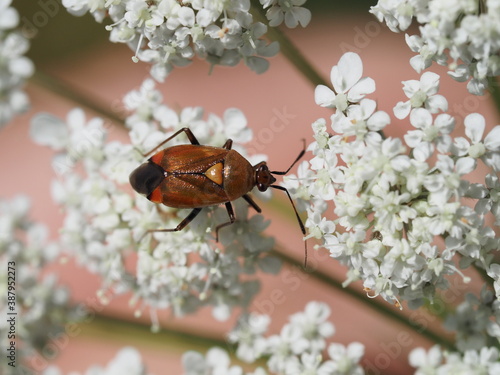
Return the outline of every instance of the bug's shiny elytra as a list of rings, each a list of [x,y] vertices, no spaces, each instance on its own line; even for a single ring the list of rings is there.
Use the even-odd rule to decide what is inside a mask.
[[[236,151],[231,149],[232,140],[228,139],[222,147],[213,147],[200,144],[189,128],[182,128],[145,155],[149,155],[167,142],[183,132],[186,134],[191,144],[172,146],[156,153],[131,173],[129,180],[134,190],[143,195],[153,202],[176,208],[192,208],[191,212],[176,228],[168,229],[154,229],[147,232],[165,232],[180,231],[196,217],[203,207],[225,204],[230,221],[220,224],[216,228],[216,237],[218,241],[218,232],[221,228],[234,223],[235,217],[231,201],[242,197],[260,214],[261,209],[248,194],[255,185],[261,191],[265,191],[270,187],[285,191],[292,204],[302,232],[305,236],[305,229],[287,189],[278,185],[272,185],[277,181],[273,175],[285,175],[305,153],[305,146],[288,170],[282,172],[269,170],[266,162],[261,162],[253,166],[242,156]]]

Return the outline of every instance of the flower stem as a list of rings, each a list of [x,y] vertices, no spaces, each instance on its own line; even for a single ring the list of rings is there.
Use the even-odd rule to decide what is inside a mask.
[[[116,112],[99,103],[102,103],[94,98],[96,97],[89,93],[84,95],[81,88],[76,88],[60,79],[45,73],[40,70],[36,70],[35,75],[29,80],[36,85],[44,88],[58,95],[77,103],[78,106],[87,108],[108,119],[117,124],[123,125],[124,119],[119,116]]]
[[[280,51],[298,70],[314,87],[320,84],[328,86],[327,82],[290,40],[279,28],[273,27],[268,27],[267,36],[270,40],[279,42],[280,47]],[[265,24],[268,23],[261,5],[257,1],[253,1],[251,8],[252,13],[256,20]]]
[[[341,282],[332,278],[331,275],[321,270],[316,269],[310,271],[306,270],[303,272],[309,272],[310,276],[346,294],[367,306],[385,318],[401,324],[405,326],[428,339],[434,343],[439,345],[451,351],[456,351],[454,344],[438,333],[432,331],[420,325],[413,323],[406,317],[398,313],[394,307],[385,302],[380,303],[367,298],[365,294],[357,292],[351,287],[344,288]],[[304,264],[289,256],[283,249],[279,248],[273,251],[274,255],[280,258],[283,262],[295,267],[302,269]]]
[[[500,84],[497,78],[495,77],[490,77],[492,76],[488,77],[488,85],[490,94],[496,108],[498,114],[499,113],[500,115]]]
[[[215,346],[223,348],[230,353],[234,353],[236,347],[222,337],[216,338],[204,336],[198,331],[195,333],[186,332],[176,329],[162,327],[159,332],[152,332],[149,326],[137,320],[133,320],[127,321],[120,318],[96,314],[89,323],[85,322],[77,323],[82,330],[83,334],[102,339],[106,339],[113,340],[117,342],[127,341],[129,337],[134,337],[134,346],[146,346],[165,349],[180,352],[188,350],[195,350],[204,351],[208,348]]]

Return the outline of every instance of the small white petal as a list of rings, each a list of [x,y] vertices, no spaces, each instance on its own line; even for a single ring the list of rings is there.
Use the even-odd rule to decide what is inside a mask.
[[[448,103],[445,97],[441,95],[431,95],[433,96],[429,96],[425,104],[426,108],[430,110],[432,114],[433,113],[436,113],[440,111],[444,112],[448,110]]]
[[[25,78],[29,77],[34,74],[33,73],[35,69],[34,66],[33,62],[28,58],[24,57],[18,57],[20,58],[13,59],[10,61],[9,66],[9,71],[14,75],[16,75]]]
[[[178,14],[179,19],[183,26],[193,26],[195,21],[195,16],[194,11],[192,8],[183,6],[179,11]]]
[[[367,125],[369,129],[373,131],[377,131],[381,130],[390,124],[390,115],[383,111],[378,111],[372,115],[367,121]]]
[[[333,67],[331,71],[331,81],[336,92],[338,93],[343,92],[347,92],[351,88],[361,79],[363,71],[363,66],[362,61],[358,54],[351,52],[346,52],[340,59],[338,65]]]
[[[420,79],[420,86],[421,90],[425,92],[429,95],[433,95],[438,92],[439,86],[439,81],[440,77],[438,74],[431,72],[427,72],[423,73]]]
[[[241,130],[246,127],[247,123],[247,120],[243,112],[236,108],[229,108],[224,112],[223,119],[225,124],[232,129],[237,130]]]
[[[432,121],[433,121],[431,113],[427,110],[423,108],[417,108],[413,110],[412,109],[410,116],[410,123],[416,128],[423,129],[431,125],[432,125]]]
[[[422,162],[426,160],[431,156],[433,152],[433,148],[431,144],[427,142],[421,142],[414,148],[413,153],[415,160]]]
[[[404,135],[404,139],[406,143],[409,147],[414,148],[418,146],[422,141],[423,132],[419,130],[410,130]]]
[[[302,27],[306,27],[309,23],[311,19],[311,13],[309,9],[298,7],[293,10],[294,15],[297,20]]]
[[[465,157],[457,160],[456,165],[456,170],[460,175],[464,175],[469,173],[473,171],[475,169],[476,165],[476,160],[473,158],[469,157]]]
[[[426,63],[426,61],[420,55],[416,55],[410,59],[410,64],[413,69],[418,73],[421,73],[422,71],[430,66],[430,63]]]
[[[467,137],[471,140],[473,144],[481,142],[484,133],[485,125],[485,120],[483,116],[477,113],[473,113],[466,116],[464,120],[465,130]]]
[[[18,13],[15,9],[10,7],[6,8],[2,7],[2,12],[0,15],[0,30],[3,30],[15,28],[18,25],[19,21],[19,17]]]
[[[64,148],[68,141],[69,134],[67,126],[62,120],[48,113],[39,113],[32,118],[30,126],[30,136],[35,142],[41,145],[48,146],[56,150]]]
[[[487,150],[496,152],[500,151],[500,125],[496,125],[486,137],[484,141],[484,144],[487,149]]]
[[[324,107],[333,108],[334,106],[335,93],[329,88],[326,86],[322,85],[318,85],[315,89],[315,100],[316,104],[321,106]]]
[[[401,119],[403,119],[407,117],[411,110],[411,104],[408,100],[407,102],[398,102],[394,108],[393,107],[393,112],[396,118]]]
[[[462,137],[457,137],[454,139],[453,150],[454,155],[461,156],[467,154],[470,146],[470,144],[466,138]]]
[[[349,101],[354,102],[359,102],[362,98],[368,94],[375,92],[375,81],[371,78],[365,77],[360,80],[350,89],[348,93],[348,97]]]
[[[473,78],[469,81],[467,85],[467,89],[471,94],[481,96],[479,95],[483,95],[486,88],[486,83]]]

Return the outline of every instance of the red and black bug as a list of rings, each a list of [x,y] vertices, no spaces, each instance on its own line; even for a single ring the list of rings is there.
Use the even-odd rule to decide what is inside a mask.
[[[231,149],[232,140],[228,139],[222,147],[213,147],[200,144],[189,128],[182,128],[145,155],[149,155],[182,132],[186,134],[191,144],[173,146],[159,151],[149,158],[147,162],[141,165],[132,172],[129,179],[133,189],[155,203],[161,203],[172,208],[192,208],[191,213],[174,228],[170,229],[153,229],[146,232],[169,232],[180,231],[196,217],[203,207],[225,204],[230,220],[216,226],[216,241],[220,229],[235,222],[235,217],[231,201],[242,197],[260,214],[261,209],[248,194],[255,185],[261,191],[265,191],[270,187],[285,191],[292,205],[302,232],[305,236],[305,229],[289,193],[285,187],[273,184],[277,181],[273,175],[285,175],[301,158],[305,152],[305,142],[302,150],[296,159],[286,171],[270,171],[265,161],[253,166],[242,156],[236,151]]]

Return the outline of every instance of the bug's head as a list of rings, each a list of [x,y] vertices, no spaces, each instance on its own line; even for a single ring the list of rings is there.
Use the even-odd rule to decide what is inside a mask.
[[[131,185],[135,191],[147,197],[158,187],[165,177],[165,173],[162,167],[150,161],[141,165],[137,168],[130,174],[129,179]]]
[[[264,162],[257,165],[255,170],[256,172],[256,185],[259,190],[263,192],[267,190],[276,180],[274,176],[271,173],[267,165]]]

